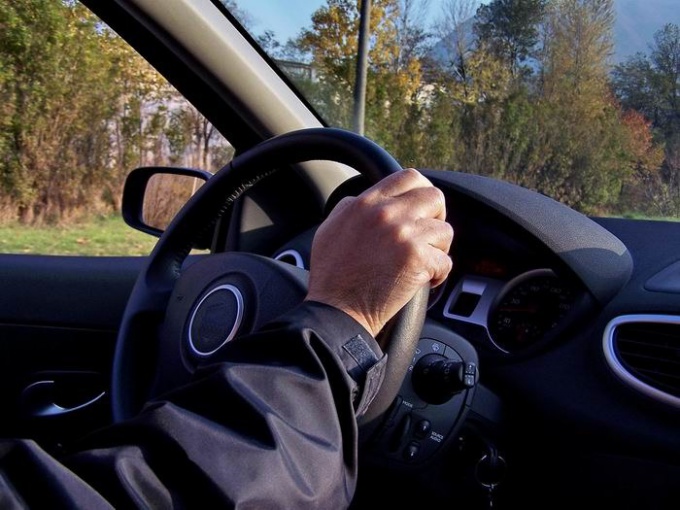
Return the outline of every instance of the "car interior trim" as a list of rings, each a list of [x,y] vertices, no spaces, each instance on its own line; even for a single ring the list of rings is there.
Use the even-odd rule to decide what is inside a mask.
[[[617,328],[624,324],[639,323],[676,324],[680,326],[680,316],[656,314],[630,314],[616,317],[609,322],[605,329],[603,337],[603,347],[606,361],[610,368],[619,379],[634,389],[651,398],[680,409],[680,398],[663,391],[643,382],[628,370],[626,368],[619,358],[615,344],[615,336]]]
[[[632,258],[626,246],[613,234],[586,216],[546,196],[504,181],[497,181],[483,176],[458,172],[437,173],[430,171],[425,174],[437,181],[445,181],[445,185],[492,208],[512,221],[535,237],[565,263],[584,284],[596,299],[603,304],[612,299],[629,280],[633,271]]]
[[[189,345],[194,353],[199,356],[204,357],[209,356],[215,353],[227,343],[234,338],[239,329],[243,318],[244,310],[244,302],[243,295],[237,287],[229,284],[225,284],[214,288],[203,297],[197,304],[192,313],[188,328],[188,333]],[[229,333],[223,341],[215,348],[209,351],[203,351],[196,347],[192,332],[193,324],[197,314],[203,303],[212,295],[220,291],[232,292],[236,302],[236,316],[233,320],[234,322]]]
[[[297,250],[291,249],[283,251],[274,256],[274,260],[290,263],[295,266],[302,269],[306,269],[304,261],[302,256]]]
[[[487,332],[488,339],[492,342],[494,346],[506,354],[507,352],[494,343],[488,331],[488,317],[497,296],[505,285],[502,281],[484,277],[474,276],[466,276],[459,282],[450,294],[443,309],[443,316],[448,319],[472,324],[483,327]],[[467,316],[454,313],[454,309],[457,301],[464,294],[470,294],[479,296],[479,300],[471,313]]]

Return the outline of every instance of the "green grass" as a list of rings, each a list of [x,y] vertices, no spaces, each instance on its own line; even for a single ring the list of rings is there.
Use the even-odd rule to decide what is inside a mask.
[[[133,229],[125,224],[120,216],[94,219],[90,222],[58,227],[40,227],[15,224],[13,225],[0,226],[0,253],[107,256],[148,255],[156,243],[156,238]],[[677,221],[679,218],[660,218],[646,217],[640,214],[623,214],[619,217],[639,219]]]
[[[87,223],[82,223],[60,227],[42,227],[18,225],[0,226],[0,253],[71,255],[118,256],[123,255],[148,255],[157,241],[155,237],[137,231],[126,225],[120,217],[110,217],[97,219]]]
[[[629,212],[618,215],[611,215],[611,217],[618,217],[628,219],[654,221],[679,222],[680,218],[679,217],[665,216],[652,216],[646,215],[642,213],[636,212]]]

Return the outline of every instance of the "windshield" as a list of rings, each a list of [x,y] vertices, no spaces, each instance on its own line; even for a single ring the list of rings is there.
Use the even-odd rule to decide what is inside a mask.
[[[222,0],[328,124],[362,132],[388,149],[404,166],[470,172],[507,180],[544,193],[587,214],[651,218],[680,216],[680,11],[673,0],[495,0],[481,3],[474,0],[373,0],[362,5],[361,0],[302,0],[283,2],[276,0]]]

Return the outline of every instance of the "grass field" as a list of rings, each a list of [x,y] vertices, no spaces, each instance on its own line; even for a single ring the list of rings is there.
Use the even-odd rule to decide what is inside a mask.
[[[62,227],[41,227],[17,225],[0,226],[0,253],[40,254],[61,255],[95,255],[99,256],[114,255],[148,255],[158,239],[147,234],[137,231],[126,225],[120,217],[110,217],[93,220],[92,222]]]
[[[109,217],[94,220],[90,222],[58,227],[42,227],[19,225],[0,226],[0,253],[38,254],[55,255],[92,255],[97,256],[148,255],[158,240],[154,237],[137,231],[126,225],[120,217]],[[659,218],[647,218],[637,215],[636,219],[663,219]],[[663,218],[664,220],[678,221],[678,218]],[[634,218],[632,214],[623,217]]]

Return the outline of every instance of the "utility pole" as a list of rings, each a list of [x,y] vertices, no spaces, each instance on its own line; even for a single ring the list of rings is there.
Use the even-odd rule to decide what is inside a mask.
[[[354,113],[353,117],[354,131],[360,135],[364,135],[365,102],[366,100],[366,87],[368,63],[368,51],[370,35],[370,18],[371,0],[361,0],[360,19],[358,39],[358,48],[356,74],[354,93]]]

